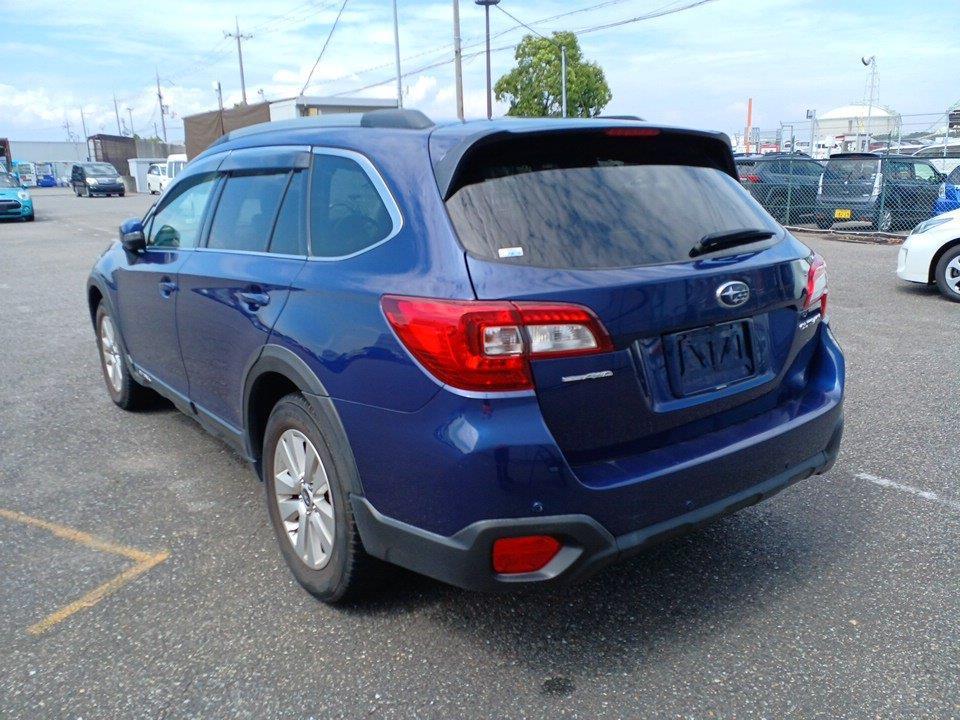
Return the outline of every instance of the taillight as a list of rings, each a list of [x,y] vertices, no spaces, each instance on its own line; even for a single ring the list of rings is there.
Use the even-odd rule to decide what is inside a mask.
[[[938,195],[939,199],[946,199],[946,183],[941,183],[939,187],[939,190]]]
[[[826,266],[824,258],[815,252],[809,259],[810,264],[808,272],[806,287],[806,297],[804,309],[815,308],[819,303],[820,313],[822,317],[826,316],[827,302],[827,292],[828,288]]]
[[[883,180],[883,175],[880,171],[876,175],[873,187],[871,191],[871,197],[878,197],[881,191]]]
[[[823,183],[824,177],[822,173],[819,178],[818,183],[817,192],[818,196],[822,196],[823,194]]]
[[[636,127],[616,127],[605,130],[605,135],[609,137],[649,137],[658,136],[660,132],[659,128]]]
[[[745,181],[754,184],[760,183],[761,181],[760,177],[755,174],[748,174],[746,175],[740,176],[741,181]]]
[[[493,543],[492,556],[492,563],[494,571],[499,574],[512,574],[534,572],[543,568],[555,557],[562,547],[561,543],[553,537],[544,535],[525,536],[498,539]]]
[[[593,312],[582,306],[553,303],[527,302],[446,300],[388,295],[380,300],[384,313],[400,340],[416,359],[440,381],[464,390],[483,391],[525,390],[533,387],[529,359],[563,357],[608,352],[614,348],[609,336]]]

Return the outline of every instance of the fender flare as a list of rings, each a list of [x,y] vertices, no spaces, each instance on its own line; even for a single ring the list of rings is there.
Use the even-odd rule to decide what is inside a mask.
[[[321,381],[301,357],[283,346],[267,343],[248,370],[244,382],[243,393],[244,443],[247,456],[253,459],[259,475],[261,459],[254,447],[251,436],[251,397],[257,379],[266,373],[277,373],[287,378],[297,387],[312,407],[324,438],[329,445],[329,450],[339,465],[338,470],[352,495],[364,496],[355,458],[344,427],[332,399]]]

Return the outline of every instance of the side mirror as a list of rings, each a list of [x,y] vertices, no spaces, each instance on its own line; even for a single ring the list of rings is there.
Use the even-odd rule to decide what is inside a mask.
[[[144,250],[146,246],[146,241],[141,220],[137,218],[132,218],[123,222],[119,228],[119,234],[120,242],[126,251],[134,253]]]

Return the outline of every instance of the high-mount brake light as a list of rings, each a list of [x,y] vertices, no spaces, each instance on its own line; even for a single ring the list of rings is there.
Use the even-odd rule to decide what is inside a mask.
[[[402,343],[421,364],[440,381],[460,389],[475,391],[508,391],[533,389],[530,359],[554,358],[610,352],[613,348],[612,341],[600,321],[592,311],[582,306],[558,303],[448,300],[387,295],[380,300],[383,312]]]
[[[650,137],[660,135],[660,130],[656,128],[630,127],[616,127],[605,130],[605,135],[612,137]]]
[[[828,293],[828,284],[826,263],[823,257],[815,253],[809,257],[809,267],[806,286],[806,297],[804,305],[805,310],[815,307],[819,304],[821,316],[826,317]]]

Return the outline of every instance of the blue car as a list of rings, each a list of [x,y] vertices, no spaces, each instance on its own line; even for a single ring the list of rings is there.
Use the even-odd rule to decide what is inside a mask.
[[[952,170],[941,185],[938,198],[935,201],[933,213],[934,216],[955,210],[960,209],[960,164]]]
[[[90,274],[87,297],[108,392],[117,406],[134,410],[157,392],[237,450],[263,479],[267,509],[285,561],[305,589],[329,603],[367,592],[396,564],[464,588],[491,591],[572,583],[661,541],[767,498],[796,481],[829,470],[838,454],[843,424],[844,359],[828,324],[825,262],[777,224],[739,183],[727,136],[621,120],[502,120],[435,125],[415,110],[388,110],[269,123],[231,132],[189,163],[146,217],[127,221]]]
[[[17,178],[7,173],[0,173],[0,219],[12,219],[32,221],[36,218],[32,198],[28,190],[22,188]]]

